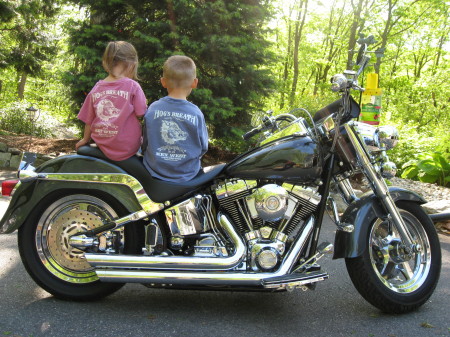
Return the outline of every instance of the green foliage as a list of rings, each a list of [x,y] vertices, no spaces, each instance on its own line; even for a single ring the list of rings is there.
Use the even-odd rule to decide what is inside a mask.
[[[436,183],[442,186],[450,186],[450,164],[448,159],[444,158],[440,152],[431,152],[418,154],[417,158],[409,161],[403,165],[403,169],[402,178],[418,180],[428,183]]]
[[[40,115],[38,120],[31,119],[27,113],[26,109],[30,107],[30,103],[23,101],[19,103],[15,102],[6,106],[0,110],[0,129],[19,134],[30,135],[44,138],[52,136],[52,130],[55,124],[54,118],[48,118]]]
[[[238,0],[226,1],[222,0],[210,1],[193,0],[165,1],[118,1],[101,2],[92,0],[72,1],[85,7],[91,12],[89,21],[71,23],[71,51],[76,57],[77,63],[66,76],[66,82],[72,85],[72,96],[80,107],[85,96],[98,79],[106,76],[101,66],[101,56],[107,42],[113,40],[126,40],[134,44],[139,54],[141,84],[150,103],[168,94],[160,85],[159,79],[162,74],[162,66],[167,57],[176,54],[184,54],[191,57],[196,63],[199,81],[199,88],[193,91],[189,99],[200,107],[204,114],[212,137],[228,144],[235,150],[239,148],[239,136],[249,127],[252,110],[262,106],[262,99],[273,85],[267,66],[271,61],[271,54],[266,37],[264,23],[269,17],[269,1]]]

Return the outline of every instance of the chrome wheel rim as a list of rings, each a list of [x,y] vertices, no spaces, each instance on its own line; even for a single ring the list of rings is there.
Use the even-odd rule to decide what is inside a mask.
[[[84,252],[69,245],[69,237],[81,231],[93,229],[100,226],[106,221],[111,220],[117,216],[108,204],[97,198],[86,195],[71,195],[58,200],[48,207],[39,220],[35,234],[35,241],[37,252],[42,263],[47,270],[56,277],[67,282],[81,284],[95,282],[98,278],[94,270],[88,263],[84,257]]]
[[[369,238],[369,254],[371,263],[377,277],[387,288],[396,293],[410,293],[415,291],[420,288],[427,278],[430,271],[431,259],[431,252],[428,237],[423,227],[420,222],[415,216],[408,212],[400,210],[401,215],[413,238],[413,247],[406,247],[403,243],[402,238],[391,222],[387,220],[377,219],[372,227]]]

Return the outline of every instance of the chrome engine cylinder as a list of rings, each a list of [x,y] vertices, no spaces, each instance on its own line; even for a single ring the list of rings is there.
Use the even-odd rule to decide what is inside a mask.
[[[255,190],[253,194],[246,198],[247,204],[253,218],[259,217],[266,221],[275,221],[281,219],[285,214],[288,207],[288,203],[289,193],[282,187],[275,184],[269,184]]]

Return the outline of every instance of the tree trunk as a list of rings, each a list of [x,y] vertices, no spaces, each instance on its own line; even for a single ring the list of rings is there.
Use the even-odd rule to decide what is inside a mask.
[[[293,7],[291,7],[289,12],[288,25],[288,39],[287,50],[284,65],[284,69],[282,87],[280,103],[280,109],[284,108],[285,101],[285,97],[287,90],[287,81],[289,73],[289,65],[291,50],[291,40],[292,26],[291,19],[292,11]]]
[[[23,72],[20,76],[20,80],[18,86],[17,93],[18,91],[18,96],[19,100],[23,100],[24,98],[25,85],[26,83],[27,77],[27,73]]]
[[[293,76],[293,80],[290,97],[289,101],[291,105],[293,105],[295,97],[296,92],[299,73],[299,64],[298,55],[299,47],[302,35],[303,28],[305,23],[307,8],[308,0],[302,0],[299,5],[299,9],[297,21],[295,28],[294,48],[293,63],[294,69]],[[303,8],[304,5],[304,10]]]
[[[353,57],[353,51],[355,47],[357,40],[357,35],[358,27],[360,26],[361,22],[361,17],[362,7],[364,0],[359,0],[357,6],[354,5],[352,0],[353,14],[354,14],[353,19],[353,20],[350,32],[348,47],[348,53],[346,69],[351,69]]]

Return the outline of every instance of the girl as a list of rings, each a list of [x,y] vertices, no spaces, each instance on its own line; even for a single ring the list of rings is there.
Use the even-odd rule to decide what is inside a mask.
[[[85,123],[84,137],[76,145],[76,149],[88,143],[92,138],[105,155],[110,159],[116,161],[124,160],[135,154],[139,150],[141,143],[141,125],[138,119],[146,113],[146,99],[140,85],[133,79],[137,79],[138,58],[136,50],[130,43],[123,41],[115,41],[108,43],[102,59],[103,68],[110,74],[103,80],[98,81],[88,95],[78,115],[79,119]]]

